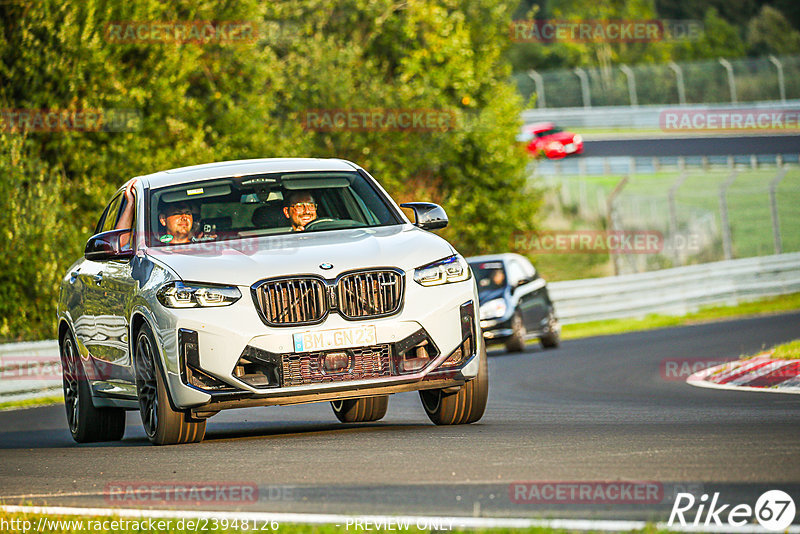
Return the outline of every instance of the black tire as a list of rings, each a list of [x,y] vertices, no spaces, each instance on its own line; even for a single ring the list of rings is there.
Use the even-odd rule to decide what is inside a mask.
[[[512,336],[506,341],[505,345],[507,352],[523,352],[525,349],[525,340],[527,332],[520,313],[517,311],[511,319]]]
[[[85,443],[121,440],[124,434],[126,418],[124,409],[114,408],[96,408],[93,404],[88,380],[80,360],[75,343],[71,333],[67,332],[62,340],[60,353],[62,368],[62,380],[68,426],[73,439],[79,443]]]
[[[137,334],[135,348],[135,364],[137,393],[144,430],[149,440],[156,445],[195,443],[203,440],[206,428],[206,420],[193,420],[187,412],[172,410],[156,350],[156,344],[148,327],[144,325]]]
[[[437,425],[448,425],[469,424],[480,420],[484,413],[488,398],[488,367],[486,351],[484,344],[480,356],[480,363],[477,377],[460,388],[458,392],[447,395],[440,390],[424,390],[419,392],[423,407],[430,420]]]
[[[540,337],[540,344],[545,349],[550,349],[557,348],[560,344],[560,330],[557,319],[553,310],[551,309],[548,315],[548,331]]]
[[[367,422],[379,420],[385,416],[388,408],[388,395],[363,398],[331,401],[330,403],[334,413],[339,420],[344,423]]]

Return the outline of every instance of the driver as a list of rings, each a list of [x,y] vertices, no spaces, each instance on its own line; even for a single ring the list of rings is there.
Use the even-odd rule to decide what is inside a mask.
[[[313,221],[317,219],[317,205],[311,193],[303,191],[294,191],[288,195],[283,211],[285,216],[290,219],[292,225],[293,231],[304,231],[306,226]]]
[[[160,237],[160,241],[169,244],[184,244],[193,242],[197,238],[202,237],[202,232],[199,236],[195,236],[193,227],[194,217],[191,205],[187,202],[177,202],[168,204],[161,209],[159,213],[159,221],[166,229],[165,234]]]

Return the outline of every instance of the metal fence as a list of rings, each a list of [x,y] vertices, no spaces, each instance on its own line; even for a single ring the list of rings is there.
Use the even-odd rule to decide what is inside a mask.
[[[677,63],[637,65],[616,65],[605,67],[562,69],[538,72],[534,70],[514,75],[519,91],[526,100],[536,93],[537,108],[552,108],[573,107],[663,105],[683,105],[695,103],[729,103],[763,101],[784,101],[800,98],[800,56],[770,56],[761,58],[723,59]]]
[[[556,219],[577,220],[593,229],[660,232],[664,237],[664,248],[659,254],[616,254],[612,256],[616,274],[643,272],[684,265],[800,251],[800,167],[797,155],[759,156],[726,156],[655,158],[586,158],[536,167],[537,180],[542,178],[549,191],[545,201]]]

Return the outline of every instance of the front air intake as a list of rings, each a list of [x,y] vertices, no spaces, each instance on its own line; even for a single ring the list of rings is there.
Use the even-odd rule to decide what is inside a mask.
[[[376,270],[357,272],[343,275],[338,281],[337,292],[338,310],[345,318],[354,319],[384,317],[398,312],[403,302],[403,278],[402,273],[392,270]]]
[[[328,313],[328,308],[324,283],[321,279],[309,277],[297,277],[267,280],[260,283],[252,288],[253,295],[261,318],[267,325],[274,326],[303,325],[320,323]]]

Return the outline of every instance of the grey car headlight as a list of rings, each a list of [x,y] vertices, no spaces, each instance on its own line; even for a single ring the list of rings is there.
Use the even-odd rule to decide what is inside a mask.
[[[471,278],[471,272],[469,266],[466,261],[462,256],[457,254],[415,269],[414,274],[414,280],[421,285],[426,286],[432,286],[463,281]]]
[[[158,290],[157,295],[159,302],[166,307],[173,308],[214,307],[231,305],[241,298],[241,293],[237,287],[220,286],[178,281],[173,281],[164,285]]]
[[[495,319],[496,318],[502,317],[506,314],[507,306],[504,298],[496,298],[485,303],[480,306],[479,312],[481,320]]]

